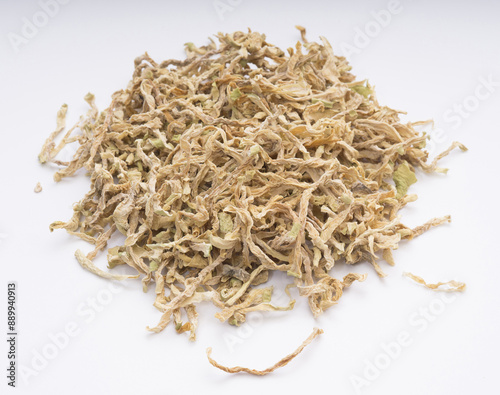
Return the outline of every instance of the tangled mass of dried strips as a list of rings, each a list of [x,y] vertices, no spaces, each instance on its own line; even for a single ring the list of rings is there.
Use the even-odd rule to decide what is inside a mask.
[[[366,275],[352,273],[340,279],[330,273],[337,260],[352,264],[367,259],[381,277],[384,273],[378,263],[380,256],[393,266],[392,251],[402,239],[410,240],[433,226],[449,221],[449,217],[438,218],[413,229],[402,224],[397,214],[400,209],[417,198],[406,191],[416,180],[414,169],[445,172],[436,166],[437,160],[461,144],[456,143],[430,164],[425,149],[426,135],[415,131],[416,123],[401,124],[397,111],[378,104],[374,91],[366,81],[357,81],[344,57],[335,56],[329,43],[322,37],[322,44],[307,41],[302,27],[302,42],[284,52],[266,41],[265,36],[256,32],[221,34],[207,46],[186,45],[187,59],[156,62],[146,54],[136,59],[133,77],[127,88],[114,93],[109,108],[100,113],[91,94],[85,96],[91,110],[56,145],[54,140],[65,128],[66,105],[58,113],[58,127],[46,142],[39,157],[41,163],[52,162],[63,167],[54,175],[57,182],[84,167],[92,179],[90,191],[74,206],[74,216],[67,222],[53,222],[51,230],[62,228],[96,246],[88,255],[77,250],[76,257],[83,267],[107,279],[141,278],[145,290],[154,282],[156,297],[153,305],[162,312],[161,320],[150,331],[161,332],[172,320],[178,332],[190,331],[190,340],[195,340],[198,303],[209,300],[219,308],[216,318],[239,326],[249,312],[293,309],[294,301],[283,307],[271,303],[272,286],[258,286],[267,282],[273,270],[287,273],[316,316],[339,301],[344,289],[356,281],[363,281]],[[123,244],[108,249],[109,269],[125,264],[137,270],[137,276],[113,274],[95,267],[93,260],[116,231],[127,237]],[[73,159],[68,163],[57,160],[58,151],[73,141],[80,145]]]

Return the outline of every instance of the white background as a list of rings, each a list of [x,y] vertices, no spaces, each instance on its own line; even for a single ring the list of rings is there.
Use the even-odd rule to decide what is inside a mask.
[[[1,340],[1,393],[34,394],[154,394],[194,393],[249,394],[287,391],[291,393],[355,394],[354,375],[367,381],[360,393],[389,394],[494,393],[498,386],[498,358],[500,354],[498,286],[500,268],[494,244],[498,244],[498,183],[500,80],[499,23],[500,3],[492,1],[402,1],[387,26],[379,28],[373,12],[387,10],[388,2],[306,1],[126,1],[114,2],[73,0],[64,5],[28,40],[17,47],[10,42],[14,34],[21,35],[23,26],[42,10],[37,1],[0,0],[0,125],[0,234],[0,329],[6,333],[6,283],[15,280],[18,285],[18,363],[37,375],[18,374],[17,389],[7,388],[4,368],[7,364],[5,341]],[[152,306],[153,292],[143,294],[139,281],[130,281],[108,301],[110,283],[83,270],[72,256],[77,247],[89,252],[90,246],[61,231],[48,232],[49,222],[70,219],[73,204],[88,190],[89,181],[83,174],[56,184],[51,180],[55,167],[38,165],[37,155],[45,138],[55,128],[55,114],[63,102],[69,105],[68,124],[73,124],[86,109],[83,97],[88,91],[95,93],[100,110],[108,106],[111,93],[126,86],[132,74],[134,58],[146,51],[157,61],[183,57],[183,43],[205,44],[212,33],[251,29],[266,33],[268,40],[286,50],[300,38],[294,24],[306,26],[311,41],[327,36],[336,53],[348,55],[356,75],[375,84],[380,104],[407,111],[406,121],[433,119],[441,133],[432,152],[433,156],[456,139],[469,146],[469,153],[454,152],[441,163],[450,169],[448,176],[417,174],[419,182],[410,189],[420,198],[403,211],[403,222],[413,227],[435,216],[452,214],[453,223],[434,229],[410,243],[402,243],[395,253],[396,267],[382,266],[388,276],[381,280],[365,262],[349,269],[340,265],[332,271],[340,276],[350,270],[370,274],[364,283],[354,283],[337,304],[315,321],[303,299],[298,299],[294,311],[261,315],[241,329],[216,321],[212,305],[202,305],[197,341],[192,343],[169,327],[159,335],[146,332],[145,327],[156,323],[161,314]],[[227,374],[206,363],[205,348],[212,345],[213,355],[220,363],[264,369],[294,349],[318,325],[326,332],[286,367],[266,377]],[[445,304],[441,294],[426,289],[401,276],[403,271],[413,272],[432,282],[455,279],[467,282],[467,291]],[[51,360],[36,363],[36,355],[55,350],[50,336],[61,333],[72,322],[77,332]],[[395,342],[403,331],[412,339],[394,358],[385,357],[383,345]],[[378,373],[365,371],[371,363],[387,363]],[[488,95],[480,79],[497,81]],[[462,116],[452,115],[455,104],[468,107]],[[372,36],[359,45],[360,31],[368,30]],[[33,188],[40,180],[44,192],[35,195]],[[432,315],[423,318],[420,314],[430,306]],[[93,299],[100,297],[101,303],[89,308]],[[277,285],[288,280],[274,276]],[[104,267],[103,255],[96,262]]]

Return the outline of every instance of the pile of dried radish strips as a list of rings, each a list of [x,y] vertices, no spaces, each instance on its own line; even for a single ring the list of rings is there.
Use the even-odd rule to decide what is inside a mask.
[[[449,221],[449,217],[437,218],[412,230],[401,223],[397,211],[417,198],[406,191],[416,180],[414,170],[445,172],[435,162],[461,144],[455,143],[430,164],[425,148],[427,136],[414,130],[415,123],[401,123],[397,111],[378,104],[374,91],[366,81],[357,81],[344,57],[335,56],[328,41],[308,42],[301,27],[302,42],[284,52],[266,41],[265,35],[255,32],[215,35],[219,42],[200,47],[187,43],[185,60],[168,60],[157,63],[146,54],[136,59],[133,77],[127,88],[114,93],[109,108],[99,113],[92,94],[85,96],[91,110],[56,145],[55,139],[65,128],[66,105],[58,113],[58,125],[45,144],[39,157],[41,163],[52,162],[62,167],[55,175],[56,182],[84,168],[90,176],[91,189],[74,207],[74,216],[67,222],[53,222],[50,230],[62,228],[96,246],[92,253],[75,252],[82,267],[109,279],[141,278],[145,290],[153,283],[156,295],[154,306],[163,313],[158,324],[149,330],[160,333],[171,321],[177,332],[189,331],[193,341],[197,325],[197,305],[208,300],[220,308],[216,318],[240,326],[249,312],[293,309],[294,301],[283,307],[271,303],[273,287],[265,285],[273,271],[286,272],[301,296],[305,296],[315,317],[339,301],[344,289],[356,281],[363,281],[366,275],[352,273],[342,278],[335,278],[332,269],[338,260],[351,264],[364,260],[370,261],[378,275],[384,275],[378,262],[381,257],[393,266],[392,251],[402,239],[412,239],[432,227]],[[127,237],[122,245],[107,249],[109,268],[125,264],[137,270],[137,276],[119,275],[97,268],[92,261],[116,231]],[[65,145],[78,141],[79,147],[71,162],[58,161],[57,154]]]

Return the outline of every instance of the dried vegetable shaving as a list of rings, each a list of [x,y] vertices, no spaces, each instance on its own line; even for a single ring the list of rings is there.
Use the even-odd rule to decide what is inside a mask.
[[[235,366],[237,367],[227,367],[220,364],[215,361],[211,356],[212,349],[210,348],[207,349],[207,356],[210,363],[215,367],[228,373],[238,373],[243,372],[255,375],[261,376],[266,375],[272,372],[277,369],[282,367],[286,365],[299,354],[303,351],[304,348],[308,345],[319,335],[324,331],[318,328],[314,328],[312,333],[308,337],[294,352],[286,356],[276,363],[267,369],[261,370],[250,369],[245,367]]]
[[[430,284],[426,282],[423,278],[408,272],[404,272],[403,275],[411,279],[417,283],[422,285],[427,288],[437,291],[452,292],[463,292],[466,288],[466,283],[460,282],[453,280],[445,282],[439,282],[434,284]]]
[[[85,97],[91,108],[73,128],[69,129],[56,146],[55,140],[65,129],[66,104],[58,112],[57,127],[44,145],[39,157],[41,163],[51,162],[62,167],[54,175],[56,182],[84,168],[90,177],[91,189],[75,206],[71,220],[51,224],[51,230],[64,229],[95,246],[89,254],[77,250],[76,257],[83,267],[105,278],[120,279],[140,277],[145,291],[154,284],[155,306],[163,315],[151,331],[160,332],[171,322],[177,332],[190,332],[189,339],[194,340],[198,322],[197,306],[208,300],[220,309],[217,319],[235,325],[243,324],[249,312],[290,310],[295,302],[279,307],[271,302],[273,287],[267,285],[271,272],[285,272],[316,317],[338,302],[347,287],[366,278],[366,274],[351,273],[340,279],[333,276],[334,265],[341,260],[350,265],[367,260],[382,277],[381,258],[393,266],[392,250],[403,240],[410,240],[432,227],[449,221],[449,217],[437,218],[413,230],[400,222],[398,211],[417,197],[407,192],[416,181],[415,170],[446,172],[436,162],[453,148],[467,149],[457,142],[430,164],[425,147],[427,136],[414,128],[420,123],[401,123],[398,111],[379,105],[372,86],[366,81],[357,81],[344,57],[336,56],[327,40],[308,42],[302,27],[302,41],[285,51],[267,42],[265,35],[256,32],[220,34],[206,46],[186,45],[186,59],[155,62],[147,53],[135,59],[135,71],[128,87],[113,94],[110,107],[99,113],[92,93]],[[109,269],[125,264],[138,271],[136,276],[116,275],[95,267],[93,260],[117,231],[125,237],[123,244],[106,249]],[[69,163],[57,159],[57,154],[70,143],[79,143],[75,156]]]

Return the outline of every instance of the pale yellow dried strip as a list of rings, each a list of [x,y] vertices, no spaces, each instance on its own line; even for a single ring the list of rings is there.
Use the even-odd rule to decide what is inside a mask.
[[[55,146],[54,140],[64,129],[66,125],[66,115],[68,107],[67,104],[63,104],[57,114],[57,125],[55,130],[50,135],[47,139],[42,147],[41,151],[39,155],[39,160],[41,164],[45,163],[52,158],[52,151]]]
[[[443,217],[434,218],[428,221],[424,224],[416,227],[412,229],[412,237],[416,237],[419,236],[430,229],[432,227],[440,225],[447,222],[451,222],[451,216],[448,215]]]
[[[210,357],[212,351],[211,347],[207,348],[207,356],[210,363],[214,366],[228,373],[236,373],[243,372],[255,375],[261,376],[266,375],[272,372],[277,369],[286,365],[299,354],[303,351],[303,349],[313,341],[320,334],[324,333],[322,329],[314,328],[313,332],[309,336],[294,352],[288,355],[270,367],[264,370],[257,370],[239,366],[233,367],[227,367],[220,364]]]
[[[35,193],[40,193],[42,191],[42,187],[40,182],[38,182],[35,187],[34,190]]]
[[[139,277],[139,275],[118,275],[106,272],[95,266],[93,262],[85,256],[85,254],[80,250],[76,250],[75,255],[76,258],[83,268],[101,277],[108,279],[117,280],[134,279]]]
[[[445,282],[439,282],[435,284],[430,284],[426,283],[424,279],[420,277],[408,272],[404,272],[403,275],[424,286],[427,288],[437,291],[452,292],[463,292],[466,287],[466,283],[460,282],[453,280]],[[439,287],[444,286],[443,289]]]
[[[434,172],[447,173],[448,169],[444,168],[438,168],[437,165],[438,161],[449,154],[451,151],[458,147],[459,148],[464,152],[468,150],[468,149],[464,144],[454,141],[450,146],[450,147],[435,157],[433,161],[429,164],[427,164],[423,162],[421,162],[422,169],[427,172]]]
[[[196,331],[198,324],[198,314],[196,310],[195,304],[191,304],[185,307],[185,309],[189,320],[190,326],[190,331],[189,340],[191,341],[195,341],[196,339]]]

